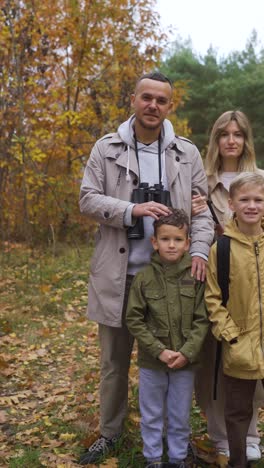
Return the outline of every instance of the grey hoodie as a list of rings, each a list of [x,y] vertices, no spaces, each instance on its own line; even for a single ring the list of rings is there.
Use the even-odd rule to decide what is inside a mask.
[[[153,250],[151,245],[150,238],[153,234],[153,223],[154,219],[151,217],[143,217],[144,227],[145,238],[141,240],[129,240],[128,274],[134,275],[138,271],[150,262],[151,254]],[[138,151],[140,175],[140,182],[146,182],[151,186],[159,183],[158,147],[158,140],[149,145],[146,145],[138,142]],[[175,137],[173,127],[170,121],[164,119],[161,135],[162,169],[162,183],[165,190],[167,190],[168,186],[165,167],[165,150],[174,139]],[[135,118],[133,114],[130,119],[120,125],[118,129],[118,133],[123,141],[128,145],[128,157],[127,174],[129,171],[129,161],[130,147],[135,148],[134,130],[133,126]],[[133,223],[128,221],[129,224]]]

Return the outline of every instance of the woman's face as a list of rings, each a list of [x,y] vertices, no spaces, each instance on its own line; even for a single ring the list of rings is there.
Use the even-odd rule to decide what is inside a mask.
[[[219,146],[219,153],[223,160],[223,164],[227,160],[236,160],[238,163],[238,160],[241,156],[243,152],[244,148],[245,139],[243,133],[240,129],[236,121],[232,120],[221,132],[218,144]]]

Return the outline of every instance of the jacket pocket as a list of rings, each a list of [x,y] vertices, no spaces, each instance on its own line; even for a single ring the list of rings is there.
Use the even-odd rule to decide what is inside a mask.
[[[162,327],[156,323],[149,323],[148,326],[148,328],[152,335],[165,345],[166,348],[171,348],[170,332],[168,327],[164,327],[166,326],[164,324]]]
[[[166,314],[167,316],[167,311],[165,297],[165,293],[164,291],[150,288],[146,288],[145,292],[144,293],[149,310],[150,314],[156,317],[156,316],[160,316]]]
[[[161,338],[167,338],[169,335],[169,329],[161,329],[157,327],[154,326],[156,325],[150,325],[149,328],[150,331],[154,337]]]
[[[251,340],[249,334],[243,334],[238,337],[238,342],[230,345],[227,341],[223,341],[223,363],[224,369],[228,370],[237,369],[243,371],[250,371],[258,369],[256,364],[253,352]]]
[[[193,314],[195,302],[195,291],[193,287],[181,287],[180,289],[180,293],[182,309],[182,332],[184,337],[187,338],[191,329],[192,325],[193,318]]]

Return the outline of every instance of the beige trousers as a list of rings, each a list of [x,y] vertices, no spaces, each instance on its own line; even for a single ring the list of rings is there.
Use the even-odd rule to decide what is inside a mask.
[[[99,336],[101,352],[100,397],[100,430],[102,435],[109,438],[120,435],[123,429],[123,424],[127,413],[128,401],[128,377],[131,355],[134,339],[127,329],[125,322],[125,316],[129,291],[133,277],[127,276],[126,288],[123,307],[123,319],[121,328],[111,327],[99,324]]]

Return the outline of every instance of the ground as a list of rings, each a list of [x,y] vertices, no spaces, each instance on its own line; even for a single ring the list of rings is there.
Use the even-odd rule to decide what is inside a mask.
[[[98,414],[99,354],[96,325],[88,320],[85,315],[87,300],[87,282],[89,270],[89,261],[92,247],[75,245],[54,246],[33,250],[18,244],[5,244],[1,250],[0,291],[0,382],[1,386],[0,407],[0,463],[1,467],[18,468],[68,468],[78,466],[77,461],[81,451],[95,440],[98,434]],[[143,462],[137,398],[138,394],[138,374],[135,349],[133,356],[130,377],[129,412],[124,435],[114,452],[99,466],[116,467],[143,467]],[[198,466],[216,467],[214,451],[206,435],[206,422],[194,401],[191,419],[194,445],[204,460],[199,462]],[[254,466],[264,466],[264,461]],[[260,421],[260,431],[264,426]]]

